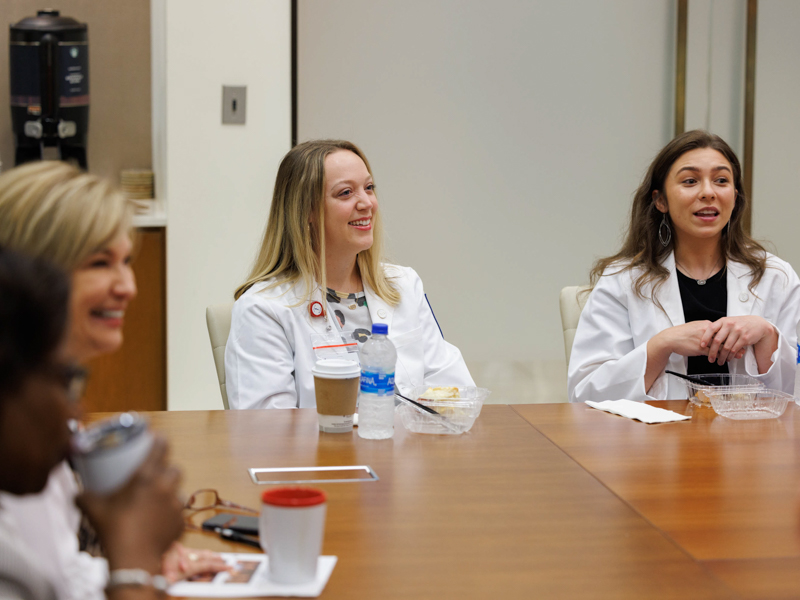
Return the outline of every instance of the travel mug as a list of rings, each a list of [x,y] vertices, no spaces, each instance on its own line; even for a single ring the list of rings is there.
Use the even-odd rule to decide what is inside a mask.
[[[272,582],[285,584],[298,584],[313,581],[316,577],[318,559],[321,553],[326,513],[326,494],[318,489],[298,487],[284,487],[265,491],[262,495],[262,510],[259,521],[259,535],[262,548],[268,555],[268,577]]]

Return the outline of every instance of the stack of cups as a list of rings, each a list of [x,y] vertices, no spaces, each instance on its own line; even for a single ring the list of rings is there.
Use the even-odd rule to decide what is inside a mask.
[[[298,584],[311,582],[316,578],[318,561],[321,552],[326,512],[326,496],[323,491],[311,488],[291,487],[265,491],[262,495],[262,510],[259,522],[259,534],[261,547],[268,555],[268,576],[271,581],[282,584]]]
[[[356,410],[361,371],[357,362],[340,359],[319,359],[312,371],[315,382],[316,403],[319,421],[319,428],[321,432],[336,433],[342,433],[353,432],[353,416]]]

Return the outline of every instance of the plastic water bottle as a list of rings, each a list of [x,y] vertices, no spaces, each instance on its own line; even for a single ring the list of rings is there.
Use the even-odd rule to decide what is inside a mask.
[[[361,371],[358,417],[358,435],[363,438],[372,439],[385,439],[393,437],[394,427],[394,384],[397,355],[394,345],[388,338],[388,325],[381,323],[372,324],[372,337],[364,343],[359,352]]]

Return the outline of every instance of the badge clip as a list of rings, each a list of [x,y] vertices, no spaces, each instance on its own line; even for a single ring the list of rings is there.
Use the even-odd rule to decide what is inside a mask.
[[[312,301],[309,306],[309,312],[312,318],[324,317],[325,313],[324,308],[321,302],[317,301]]]

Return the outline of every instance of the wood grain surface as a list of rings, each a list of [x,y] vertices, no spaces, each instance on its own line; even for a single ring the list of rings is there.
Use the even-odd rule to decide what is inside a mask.
[[[717,416],[711,408],[695,407],[686,401],[651,402],[651,404],[693,416],[690,421],[650,426],[595,410],[581,404],[519,405],[513,408],[606,487],[744,598],[800,598],[800,430],[800,409],[792,402],[782,418],[757,421],[736,421]]]
[[[252,484],[246,468],[369,464],[380,478],[378,482],[321,484],[328,495],[328,512],[323,552],[340,557],[322,598],[737,598],[724,584],[506,405],[486,406],[471,432],[461,436],[436,436],[408,433],[397,421],[393,440],[362,440],[355,434],[319,434],[314,410],[158,412],[148,414],[154,428],[170,440],[173,460],[184,468],[183,489],[188,493],[200,488],[216,488],[223,498],[258,509],[260,492],[269,487]],[[189,546],[244,552],[248,547],[220,541],[212,534],[187,532],[183,541]]]

